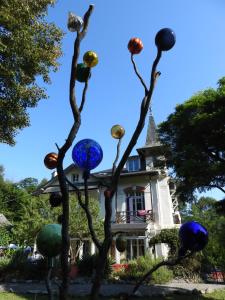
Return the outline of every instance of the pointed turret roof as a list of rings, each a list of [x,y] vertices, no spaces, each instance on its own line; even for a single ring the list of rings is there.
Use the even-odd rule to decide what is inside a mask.
[[[161,152],[163,146],[160,141],[158,135],[156,128],[156,126],[153,115],[151,109],[150,110],[149,119],[148,123],[146,139],[145,145],[142,147],[137,149],[137,152],[140,154],[144,154],[144,156],[149,155],[159,155]]]
[[[156,126],[152,112],[150,108],[150,110],[149,121],[147,131],[145,147],[148,146],[153,146],[160,143],[159,140],[158,135],[156,130]]]

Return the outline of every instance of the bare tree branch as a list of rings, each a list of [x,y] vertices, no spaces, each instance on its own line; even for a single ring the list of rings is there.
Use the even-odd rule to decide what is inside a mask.
[[[77,32],[77,36],[74,43],[74,48],[71,66],[70,82],[69,89],[69,100],[74,120],[72,127],[64,144],[60,149],[58,146],[58,153],[57,170],[59,183],[63,201],[62,202],[62,208],[63,212],[62,216],[62,250],[61,255],[62,277],[62,283],[60,287],[60,300],[64,300],[67,298],[68,288],[69,283],[68,276],[69,269],[68,262],[68,255],[70,243],[69,238],[69,193],[68,188],[66,182],[66,178],[63,167],[63,161],[66,153],[72,145],[78,131],[81,123],[81,119],[80,112],[77,105],[76,100],[75,91],[76,75],[77,63],[80,51],[80,44],[81,40],[85,37],[89,23],[89,19],[94,7],[90,4],[89,8],[84,17],[84,23],[82,32]]]
[[[82,208],[85,211],[88,223],[88,227],[93,241],[97,248],[100,249],[101,245],[100,241],[98,239],[93,227],[93,222],[91,213],[89,209],[88,202],[88,186],[86,181],[85,186],[85,203],[83,203],[82,198],[81,192],[79,189],[79,188],[66,178],[67,183],[72,187],[73,187],[76,193],[78,200],[79,204]]]
[[[145,122],[145,118],[147,114],[149,106],[150,106],[151,99],[155,84],[155,75],[157,66],[159,61],[161,57],[161,51],[158,50],[157,55],[153,63],[152,68],[151,74],[150,87],[147,95],[143,98],[142,103],[139,120],[135,130],[127,147],[118,165],[112,178],[112,185],[113,189],[115,189],[117,185],[120,174],[132,150],[135,145],[144,126]]]
[[[120,138],[117,144],[117,148],[116,157],[113,163],[112,172],[112,176],[114,174],[116,166],[116,164],[118,160],[120,152],[120,148],[121,142],[122,139]]]
[[[86,98],[86,94],[88,87],[88,79],[85,83],[85,84],[82,95],[82,99],[81,104],[79,108],[79,112],[81,113],[83,109],[83,107],[85,103]]]
[[[225,190],[221,187],[219,185],[211,184],[212,185],[208,185],[208,187],[213,188],[217,188],[224,193],[225,193]]]
[[[184,256],[180,256],[175,259],[171,260],[162,261],[157,264],[150,269],[137,283],[134,288],[130,296],[134,294],[148,277],[159,268],[163,266],[173,266],[178,264],[184,259],[191,256],[193,253],[192,251]]]
[[[145,90],[145,95],[147,95],[148,91],[147,87],[143,79],[139,73],[137,69],[136,64],[134,60],[133,54],[131,54],[131,59],[134,69],[135,72],[138,78],[140,79],[141,83],[143,86]]]

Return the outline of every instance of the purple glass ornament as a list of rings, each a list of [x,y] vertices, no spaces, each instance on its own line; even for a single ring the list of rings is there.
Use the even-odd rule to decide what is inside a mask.
[[[174,45],[176,41],[176,37],[174,32],[172,29],[168,28],[163,28],[157,33],[155,39],[155,43],[158,49],[162,51],[167,51],[171,49]]]
[[[199,223],[195,221],[190,221],[185,223],[180,227],[179,234],[181,245],[180,253],[184,253],[188,250],[193,251],[195,252],[200,251],[207,245],[208,241],[208,232],[206,228],[202,225]]]
[[[84,139],[80,141],[79,141],[74,147],[72,151],[72,158],[75,164],[77,164],[79,168],[80,168],[86,171],[89,171],[95,168],[99,165],[102,160],[103,156],[103,152],[101,146],[95,141],[91,139]]]

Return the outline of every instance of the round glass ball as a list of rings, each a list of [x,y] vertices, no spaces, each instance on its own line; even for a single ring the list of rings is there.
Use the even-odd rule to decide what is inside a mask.
[[[57,154],[53,152],[52,152],[50,153],[49,153],[45,156],[44,161],[45,166],[49,169],[53,169],[57,167],[58,154]]]
[[[95,141],[91,139],[84,139],[80,141],[74,146],[74,147],[72,151],[72,158],[75,164],[77,164],[79,168],[89,171],[95,168],[99,165],[102,160],[103,156],[103,152],[101,146]]]
[[[124,252],[126,250],[127,246],[127,241],[124,237],[120,235],[120,237],[119,235],[116,239],[116,249],[120,252]]]
[[[76,80],[80,82],[85,82],[89,79],[91,75],[90,70],[90,68],[85,65],[87,64],[81,63],[79,64],[77,64],[76,76]]]
[[[49,257],[53,257],[59,255],[61,251],[62,243],[61,229],[61,225],[57,224],[47,224],[42,227],[37,236],[36,242],[37,244],[38,251],[44,256]]]
[[[174,32],[172,29],[168,28],[163,28],[157,33],[155,39],[155,43],[158,49],[162,51],[167,51],[171,49],[174,45],[176,41],[176,37]]]
[[[125,132],[125,129],[120,125],[114,125],[111,129],[111,136],[116,139],[120,139],[124,136]]]
[[[49,202],[52,208],[53,207],[57,207],[61,205],[62,203],[62,197],[61,193],[56,192],[52,192],[54,193],[51,193],[49,198]]]
[[[137,38],[131,38],[128,44],[128,50],[129,50],[131,54],[138,54],[142,51],[143,47],[143,43],[142,43],[141,39]]]
[[[195,221],[191,221],[184,223],[180,228],[179,232],[179,236],[181,244],[182,249],[186,251],[187,250],[196,251],[194,252],[201,251],[207,245],[208,241],[208,232],[206,228],[202,225],[199,223]]]
[[[97,54],[93,51],[88,51],[84,54],[83,58],[83,62],[87,65],[86,66],[90,68],[95,67],[98,63],[98,58]]]

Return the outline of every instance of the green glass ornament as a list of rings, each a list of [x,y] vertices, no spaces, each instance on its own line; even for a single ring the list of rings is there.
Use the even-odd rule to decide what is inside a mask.
[[[87,64],[81,63],[79,64],[77,64],[76,76],[76,80],[78,80],[80,82],[85,82],[89,79],[91,74],[90,72],[90,68],[85,65]]]
[[[43,256],[49,257],[53,257],[59,255],[61,251],[62,243],[61,229],[62,229],[61,225],[57,224],[47,224],[42,227],[37,236],[37,237],[36,241],[38,250]]]
[[[127,246],[127,240],[121,235],[117,237],[116,242],[116,247],[119,252],[124,252],[126,250]]]

